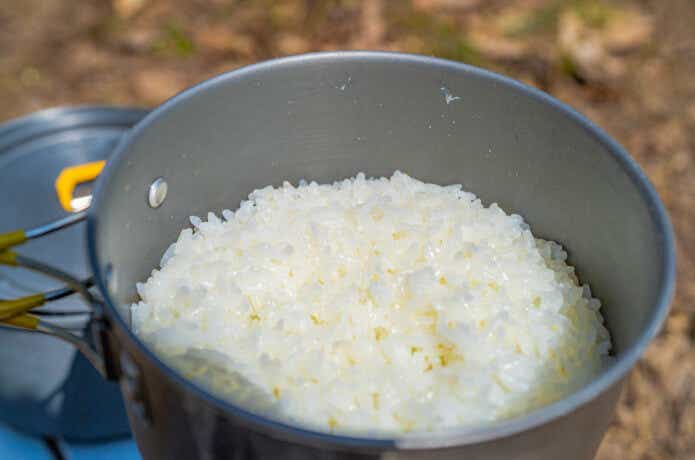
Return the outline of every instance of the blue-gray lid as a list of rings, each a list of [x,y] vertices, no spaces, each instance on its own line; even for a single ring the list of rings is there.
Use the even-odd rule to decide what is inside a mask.
[[[0,327],[0,414],[0,420],[30,434],[94,441],[128,435],[129,431],[117,384],[105,382],[72,347],[51,337]],[[55,178],[64,167],[106,159],[124,133],[146,114],[145,110],[124,108],[87,106],[47,109],[0,125],[0,216],[0,232],[35,226],[67,215],[57,200],[54,188]],[[79,225],[28,243],[18,248],[18,252],[61,268],[80,278],[89,276],[86,260],[83,225]],[[0,267],[0,298],[9,298],[52,289],[60,286],[54,281],[21,269]],[[56,311],[88,310],[77,296],[71,296],[41,308]],[[86,316],[57,317],[51,320],[61,325],[78,329],[85,323]]]

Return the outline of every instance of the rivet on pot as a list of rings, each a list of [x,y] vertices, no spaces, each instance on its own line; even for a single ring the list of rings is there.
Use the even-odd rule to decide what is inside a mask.
[[[148,200],[149,206],[153,208],[157,208],[162,205],[166,197],[168,190],[168,185],[162,176],[153,181],[149,188],[148,195]]]

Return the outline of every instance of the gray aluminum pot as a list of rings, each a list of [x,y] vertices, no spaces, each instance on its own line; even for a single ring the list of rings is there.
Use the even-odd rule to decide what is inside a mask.
[[[135,438],[145,459],[377,459],[452,459],[585,460],[593,457],[611,417],[625,378],[665,319],[674,286],[674,248],[669,220],[653,188],[628,154],[604,133],[579,114],[545,94],[507,78],[461,64],[427,57],[388,53],[344,52],[296,56],[257,64],[213,78],[174,97],[145,117],[120,144],[98,183],[88,222],[88,250],[95,279],[105,301],[105,317],[94,322],[107,374],[120,378]],[[582,280],[591,284],[604,303],[603,313],[614,341],[615,362],[586,387],[556,403],[489,428],[382,439],[360,439],[310,431],[263,418],[219,398],[165,364],[129,329],[128,304],[135,299],[135,282],[145,279],[183,226],[188,226],[188,216],[233,207],[256,187],[304,178],[325,182],[351,176],[362,170],[372,176],[389,175],[398,168],[420,179],[441,184],[461,183],[484,200],[524,216],[538,235],[565,244]],[[168,194],[160,208],[149,207],[147,198],[151,183],[161,176],[168,183]]]

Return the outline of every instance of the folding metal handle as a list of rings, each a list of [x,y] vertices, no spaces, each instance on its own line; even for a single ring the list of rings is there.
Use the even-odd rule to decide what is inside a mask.
[[[43,317],[52,315],[32,310],[50,301],[55,300],[78,292],[90,306],[94,307],[96,301],[88,290],[92,283],[91,279],[80,281],[60,270],[12,251],[5,249],[0,252],[0,264],[4,265],[22,267],[42,273],[65,283],[66,287],[44,293],[40,293],[14,299],[0,299],[0,325],[13,327],[36,332],[47,334],[68,342],[77,348],[102,375],[107,376],[105,363],[102,357],[85,338],[75,335],[68,329],[52,324]],[[102,321],[91,312],[90,322]],[[54,223],[50,227],[56,228],[62,226]]]
[[[0,234],[0,252],[9,248],[20,245],[30,240],[35,239],[65,228],[84,220],[87,215],[83,212],[78,212],[60,219],[29,229],[20,229]]]
[[[0,325],[12,327],[47,334],[64,340],[76,347],[102,375],[108,378],[113,377],[113,366],[105,364],[104,352],[105,345],[99,341],[104,340],[104,320],[89,289],[92,283],[91,278],[87,280],[78,280],[59,269],[19,254],[10,249],[28,241],[66,228],[84,220],[87,215],[83,212],[76,212],[63,218],[29,229],[20,229],[0,234],[0,265],[23,267],[46,275],[63,282],[65,287],[52,291],[34,294],[14,299],[0,299]],[[69,329],[52,324],[47,318],[56,315],[49,312],[41,312],[34,309],[50,301],[78,292],[91,308],[92,312],[71,312],[71,314],[90,314],[88,325],[97,348],[87,339],[75,334]],[[73,213],[73,192],[79,184],[96,179],[106,162],[101,161],[64,168],[56,179],[55,186],[58,199],[62,207],[68,211]]]
[[[41,306],[49,302],[57,300],[70,295],[77,291],[69,287],[64,287],[47,292],[35,294],[13,299],[0,299],[0,321],[7,320]],[[43,311],[32,311],[39,316],[54,316],[83,315],[89,313],[84,311],[63,311],[59,312]],[[91,278],[82,282],[86,289],[93,284]],[[0,252],[0,257],[4,254]]]

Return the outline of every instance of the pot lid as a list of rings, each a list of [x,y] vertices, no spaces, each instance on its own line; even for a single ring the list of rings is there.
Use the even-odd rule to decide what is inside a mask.
[[[103,382],[97,374],[73,348],[51,337],[0,327],[0,415],[0,419],[22,430],[35,434],[92,440],[127,434],[128,430],[116,384]],[[59,204],[54,185],[56,177],[65,167],[106,159],[125,132],[146,114],[146,110],[88,106],[48,109],[0,125],[0,233],[16,229],[33,227],[69,215]],[[85,245],[85,225],[81,223],[72,227],[29,242],[17,248],[17,252],[61,269],[82,280],[89,276]],[[59,282],[26,270],[0,266],[0,298],[12,298],[62,287]],[[89,310],[76,294],[44,306],[42,310],[61,311]],[[86,321],[86,315],[51,318],[51,322],[67,327],[80,329]],[[88,185],[76,191],[76,195],[87,196],[92,188]]]

